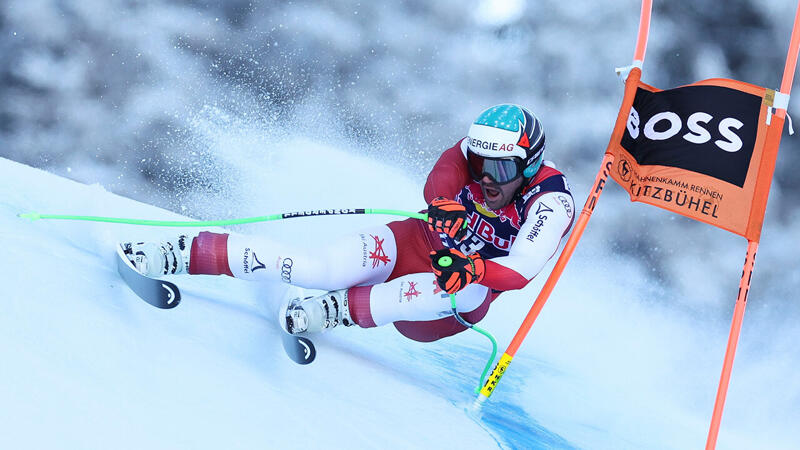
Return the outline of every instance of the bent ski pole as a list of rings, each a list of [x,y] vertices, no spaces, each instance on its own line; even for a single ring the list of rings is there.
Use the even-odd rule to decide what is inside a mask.
[[[479,393],[483,385],[490,368],[495,359],[497,352],[497,343],[492,334],[484,330],[465,320],[457,311],[456,298],[456,294],[443,292],[441,295],[443,299],[449,296],[451,304],[451,311],[455,319],[462,325],[469,329],[472,329],[488,338],[491,342],[492,346],[492,353],[484,368],[478,385],[474,391],[475,395]],[[448,256],[443,256],[438,259],[437,264],[443,267],[449,267],[452,263],[452,259]]]

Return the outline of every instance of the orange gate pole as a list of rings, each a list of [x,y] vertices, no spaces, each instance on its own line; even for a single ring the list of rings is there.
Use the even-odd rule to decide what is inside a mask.
[[[728,388],[748,295],[757,250],[759,244],[758,240],[749,239],[745,263],[735,307],[724,361],[705,449],[710,450],[715,449]],[[766,179],[763,190],[756,193],[756,201],[765,206],[769,191],[769,185],[772,178],[786,113],[786,109],[778,108],[774,114],[773,121],[768,130],[765,147],[770,155],[761,163],[766,165],[765,169],[758,172]],[[780,90],[782,94],[790,95],[800,47],[800,0],[797,8]],[[756,234],[760,237],[760,224]]]
[[[735,355],[749,291],[751,277],[754,268],[755,258],[759,242],[749,241],[743,272],[739,287],[739,291],[735,306],[722,373],[719,385],[713,414],[706,446],[706,450],[711,450],[715,448],[723,410]]]
[[[593,190],[590,194],[570,236],[552,271],[519,329],[481,390],[475,402],[478,406],[486,401],[491,395],[529,331],[558,281],[576,246],[581,237],[609,175],[614,160],[613,156],[607,151],[602,162],[601,168],[597,175]],[[633,67],[626,81],[625,92],[619,114],[609,144],[609,148],[621,139],[635,95],[639,80],[641,76],[641,66],[644,59],[649,31],[652,0],[643,0]]]

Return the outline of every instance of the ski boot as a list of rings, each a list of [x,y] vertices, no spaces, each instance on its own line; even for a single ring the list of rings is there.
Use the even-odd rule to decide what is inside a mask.
[[[156,242],[122,243],[122,248],[135,267],[141,274],[151,278],[166,275],[181,274],[188,273],[191,244],[191,238],[181,234],[177,239],[168,241]]]
[[[305,334],[314,333],[333,328],[341,324],[345,326],[355,326],[350,314],[346,288],[341,290],[331,291],[319,296],[300,298],[291,298],[282,306],[280,321],[284,330],[290,334]]]

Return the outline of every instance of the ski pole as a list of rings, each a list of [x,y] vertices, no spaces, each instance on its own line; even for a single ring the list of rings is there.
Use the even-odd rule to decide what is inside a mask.
[[[376,214],[393,215],[414,218],[427,222],[427,214],[397,210],[385,209],[355,208],[351,209],[332,209],[300,211],[237,219],[208,221],[177,221],[155,220],[92,216],[45,214],[34,212],[18,214],[18,217],[33,220],[65,220],[125,224],[145,226],[178,227],[222,226],[246,224],[287,219],[299,217],[342,215]],[[456,295],[450,293],[451,305],[454,316],[461,324],[485,336],[491,341],[493,348],[491,356],[482,373],[480,383],[476,389],[475,394],[479,392],[490,367],[494,361],[497,351],[497,342],[490,333],[467,322],[456,311]],[[468,226],[465,221],[464,227]]]
[[[492,353],[484,368],[478,385],[474,390],[474,394],[479,394],[482,388],[485,384],[486,377],[496,357],[498,347],[495,338],[489,332],[478,327],[462,318],[457,312],[456,307],[456,298],[455,294],[449,294],[451,301],[451,308],[454,316],[459,323],[487,337],[492,342]]]
[[[64,220],[97,222],[166,227],[193,227],[224,226],[255,223],[301,217],[341,215],[381,214],[402,216],[427,221],[427,214],[395,210],[383,209],[353,208],[355,209],[333,209],[301,211],[275,214],[270,215],[226,220],[202,221],[189,220],[185,221],[149,220],[124,218],[93,216],[42,214],[34,212],[17,214],[19,218],[29,219],[33,221],[42,219],[53,220]]]
[[[484,368],[478,385],[474,391],[475,394],[479,394],[485,383],[486,376],[489,371],[497,353],[497,343],[494,337],[488,332],[467,321],[457,312],[456,295],[452,294],[442,293],[441,295],[443,298],[449,296],[451,303],[451,309],[453,316],[460,324],[485,336],[492,342],[492,353]],[[447,267],[451,266],[453,262],[451,256],[442,256],[435,263],[442,267]]]

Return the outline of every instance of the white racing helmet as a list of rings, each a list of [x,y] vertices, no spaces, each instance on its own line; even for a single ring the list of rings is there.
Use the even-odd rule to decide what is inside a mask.
[[[521,177],[530,178],[534,176],[541,166],[543,153],[545,146],[545,135],[540,120],[526,109],[518,105],[510,104],[500,104],[492,107],[482,112],[471,126],[467,138],[461,143],[465,150],[471,175],[476,181],[487,175],[497,184],[504,184]]]

